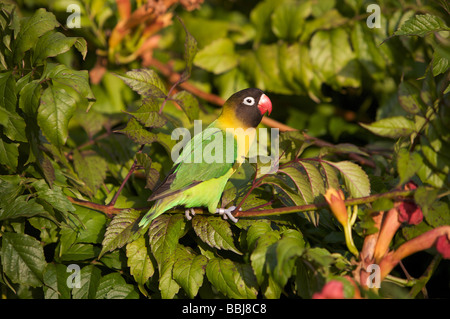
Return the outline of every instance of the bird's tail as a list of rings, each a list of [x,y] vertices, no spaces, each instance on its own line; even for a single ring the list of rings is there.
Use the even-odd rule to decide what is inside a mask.
[[[174,206],[175,205],[171,205],[171,201],[165,201],[164,199],[160,199],[155,202],[155,203],[150,209],[144,216],[139,223],[139,227],[142,228],[140,229],[145,228],[150,225],[151,222],[156,218]]]

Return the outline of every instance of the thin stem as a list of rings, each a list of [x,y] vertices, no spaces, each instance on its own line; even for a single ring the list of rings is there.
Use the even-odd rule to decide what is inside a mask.
[[[284,207],[272,209],[262,210],[235,211],[234,216],[238,218],[241,217],[266,216],[286,214],[299,212],[320,210],[320,209],[328,207],[328,203],[324,202],[323,203],[294,206]],[[344,200],[345,206],[354,205],[358,205],[365,204],[373,202],[378,199],[382,198],[386,198],[390,199],[398,197],[408,197],[414,194],[414,190],[398,190],[389,192],[363,197]]]
[[[130,169],[125,178],[121,184],[118,190],[111,201],[107,206],[114,206],[118,198],[126,183],[131,176],[135,170],[137,166],[137,159],[136,157]],[[144,146],[145,145],[142,145],[137,153],[141,153]]]

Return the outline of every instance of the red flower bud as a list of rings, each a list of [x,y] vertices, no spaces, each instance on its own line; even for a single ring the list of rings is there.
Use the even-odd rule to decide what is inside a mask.
[[[398,208],[398,212],[399,212],[398,218],[399,222],[405,222],[409,224],[416,225],[422,222],[423,218],[423,214],[421,209],[418,205],[413,202],[409,201],[403,201],[399,204]]]
[[[443,236],[439,236],[436,242],[436,247],[437,251],[441,254],[444,259],[450,259],[450,241],[447,236],[448,235],[441,235]]]

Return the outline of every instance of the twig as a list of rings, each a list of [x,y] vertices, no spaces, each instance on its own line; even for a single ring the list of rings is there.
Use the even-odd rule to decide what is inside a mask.
[[[272,209],[262,210],[234,211],[236,212],[233,215],[237,218],[245,217],[264,216],[278,215],[299,212],[309,211],[313,211],[328,207],[328,203],[324,202],[323,203],[311,204],[296,206],[284,207]],[[345,205],[347,206],[365,204],[373,202],[378,199],[383,198],[387,198],[389,199],[399,197],[408,197],[414,194],[414,190],[397,190],[395,191],[387,192],[364,197],[350,199],[344,200]]]

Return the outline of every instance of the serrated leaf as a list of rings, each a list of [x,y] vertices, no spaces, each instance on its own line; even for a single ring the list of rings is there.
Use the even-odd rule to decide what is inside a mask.
[[[24,142],[28,142],[27,137],[25,132],[26,124],[25,120],[21,116],[15,112],[11,112],[1,107],[0,108],[0,125],[4,127],[3,133],[12,141]]]
[[[106,173],[108,168],[106,160],[102,157],[94,153],[88,152],[90,151],[81,153],[76,150],[73,153],[74,168],[81,180],[85,183],[87,187],[83,188],[84,192],[91,196],[95,195],[97,191],[100,187],[106,177]]]
[[[191,122],[198,118],[199,114],[199,105],[198,101],[196,97],[190,93],[184,90],[182,90],[173,95],[171,98],[177,102],[183,110]]]
[[[49,86],[42,94],[38,111],[38,115],[37,117],[38,123],[43,133],[52,144],[60,148],[65,144],[68,137],[68,124],[75,111],[76,105],[76,101],[63,87]]]
[[[15,90],[16,90],[16,83],[13,75],[11,71],[8,72],[0,73],[0,107],[1,107],[11,112],[15,113],[16,108],[16,104],[17,98]]]
[[[293,275],[296,258],[301,256],[303,254],[305,247],[305,243],[302,235],[297,231],[292,229],[285,232],[280,240],[271,245],[267,249],[266,260],[267,270],[280,287],[284,287],[286,284],[288,279]]]
[[[3,272],[5,273],[12,282],[33,287],[40,287],[43,283],[43,274],[47,263],[46,262],[42,245],[34,238],[28,235],[18,233],[6,232],[2,232],[2,245],[1,256]]]
[[[131,88],[139,94],[145,96],[160,98],[165,98],[167,93],[166,87],[158,75],[153,70],[147,69],[133,69],[135,70],[128,71],[125,76],[117,75],[120,78]]]
[[[18,151],[19,144],[17,143],[9,143],[0,138],[0,164],[6,166],[9,170],[14,171],[16,170],[18,163],[19,149]]]
[[[177,259],[173,266],[173,278],[184,290],[190,298],[194,298],[197,294],[200,287],[202,286],[208,260],[205,256],[201,255],[196,255],[192,253],[185,248],[181,246],[179,246],[176,252]]]
[[[145,99],[143,104],[137,111],[133,112],[126,112],[136,118],[140,123],[146,127],[153,128],[158,128],[162,127],[167,123],[167,119],[159,113],[159,107],[160,105],[158,99],[150,97],[152,98]]]
[[[407,150],[403,148],[398,151],[397,157],[397,170],[399,174],[400,179],[399,184],[407,183],[414,175],[418,171],[420,167],[423,163],[422,157],[419,153],[415,152],[411,153]]]
[[[48,32],[37,40],[34,52],[33,53],[33,58],[32,63],[35,64],[41,62],[49,57],[54,57],[65,52],[69,51],[72,46],[78,41],[82,41],[87,42],[84,39],[75,37],[67,37],[63,34],[59,32]]]
[[[249,251],[253,251],[254,250],[258,242],[259,238],[265,234],[266,233],[272,231],[272,229],[269,223],[267,222],[261,221],[257,221],[251,225],[247,231],[246,239]]]
[[[373,133],[380,136],[392,138],[394,139],[405,136],[409,136],[416,131],[414,122],[402,116],[395,116],[393,117],[387,118],[368,124],[360,123],[361,126],[367,129]]]
[[[313,196],[311,180],[306,176],[301,173],[298,169],[292,166],[288,166],[278,170],[288,175],[293,181],[297,187],[299,193],[305,203],[305,204],[314,202],[314,196]]]
[[[88,71],[84,70],[75,70],[61,64],[59,65],[52,65],[48,64],[45,72],[45,76],[51,79],[54,85],[58,85],[67,90],[68,92],[72,93],[72,91],[76,92],[76,96],[72,96],[78,101],[86,99],[89,100],[94,100],[94,95],[90,87],[89,82],[89,76]]]
[[[309,53],[311,60],[322,80],[335,88],[344,87],[360,87],[361,83],[359,66],[355,59],[355,55],[350,45],[347,33],[343,28],[336,28],[331,30],[321,30],[316,32],[311,39]]]
[[[234,243],[233,235],[230,224],[226,221],[219,217],[213,216],[206,217],[198,215],[193,218],[192,222],[192,226],[197,235],[202,241],[206,243],[210,246],[214,248],[229,250],[233,251],[237,254],[242,254],[236,247]]]
[[[163,299],[171,299],[178,292],[180,287],[176,281],[173,278],[172,274],[175,261],[175,252],[178,245],[178,240],[184,233],[185,224],[184,217],[178,214],[176,215],[163,214],[154,220],[151,224],[149,230],[149,241],[152,253],[157,262],[160,275],[159,288]]]
[[[301,5],[290,3],[282,3],[281,5],[277,6],[272,15],[271,14],[272,29],[275,35],[279,38],[287,40],[295,40],[300,34],[302,30],[306,16],[310,13],[312,4],[308,3]]]
[[[44,180],[38,180],[31,184],[36,190],[37,196],[52,205],[52,207],[64,213],[71,212],[75,211],[75,208],[65,195],[64,195],[61,187],[57,185],[53,185],[51,189]]]
[[[398,96],[399,102],[403,109],[409,113],[416,114],[422,110],[424,110],[427,108],[423,104],[422,100],[420,98],[420,90],[413,85],[409,82],[402,81],[398,88]]]
[[[180,81],[180,82],[184,82],[185,81],[190,77],[192,69],[193,62],[196,54],[197,52],[197,42],[187,29],[183,22],[180,18],[178,18],[184,29],[186,37],[185,39],[184,48],[184,60],[186,64],[186,67],[181,76]]]
[[[39,215],[48,217],[48,213],[43,206],[37,203],[35,199],[31,199],[27,200],[29,196],[25,195],[19,196],[12,202],[8,205],[4,207],[0,208],[0,220],[13,219],[23,217],[29,217]]]
[[[95,299],[138,299],[139,295],[132,284],[127,284],[124,278],[118,273],[112,273],[102,277],[99,282],[95,295]]]
[[[413,16],[403,23],[397,31],[395,31],[394,35],[406,35],[410,36],[414,35],[423,37],[431,32],[446,31],[450,31],[450,28],[446,26],[445,22],[440,18],[436,16],[429,14],[423,15],[417,15]]]
[[[27,116],[31,117],[35,117],[39,106],[42,87],[39,82],[39,80],[35,80],[26,84],[20,91],[19,104],[19,108],[23,110]]]
[[[150,259],[149,253],[145,242],[145,238],[142,236],[132,242],[127,244],[126,249],[127,260],[127,264],[130,269],[130,273],[134,278],[138,285],[142,286],[146,283],[149,278],[153,276],[154,272],[153,264]]]
[[[72,293],[73,299],[94,299],[96,296],[101,278],[101,270],[93,265],[88,265],[83,267],[79,273],[80,277],[80,288],[74,287]]]
[[[138,211],[130,209],[131,210],[125,210],[115,216],[107,228],[105,234],[102,244],[103,247],[101,252],[99,258],[108,251],[111,251],[117,248],[120,248],[132,241],[139,236],[139,233],[135,234],[139,220],[140,213]]]
[[[43,287],[45,299],[71,299],[71,293],[69,288],[67,284],[67,280],[70,275],[67,270],[67,265],[50,263],[46,267],[43,278],[44,282],[44,287]]]
[[[337,170],[328,164],[320,160],[320,164],[323,170],[323,175],[325,179],[326,183],[326,189],[331,188],[339,189],[340,187],[339,181],[338,179]]]
[[[207,278],[216,289],[229,298],[238,299],[256,299],[258,291],[257,288],[257,283],[251,268],[249,264],[241,264],[228,259],[214,258],[208,262],[206,269]]]
[[[154,220],[150,226],[149,231],[149,240],[152,252],[159,264],[168,256],[174,253],[178,244],[179,238],[183,235],[185,226],[184,216],[178,214],[174,215],[164,214]]]
[[[194,64],[199,67],[211,72],[215,74],[220,74],[231,69],[237,65],[238,61],[238,56],[235,52],[234,47],[234,43],[230,39],[226,38],[221,38],[214,41],[199,51],[196,55],[194,60]]]
[[[18,34],[15,42],[15,46],[13,50],[14,54],[14,61],[17,63],[22,59],[25,52],[33,47],[40,36],[44,35],[47,32],[59,26],[59,24],[54,14],[50,12],[48,12],[44,9],[40,8],[29,18],[22,21],[21,22],[21,28]]]
[[[344,178],[345,184],[350,195],[350,196],[355,198],[369,196],[370,194],[370,181],[367,175],[362,168],[358,165],[354,163],[347,161],[337,162],[337,163],[326,161],[326,163],[332,166],[338,170]]]

